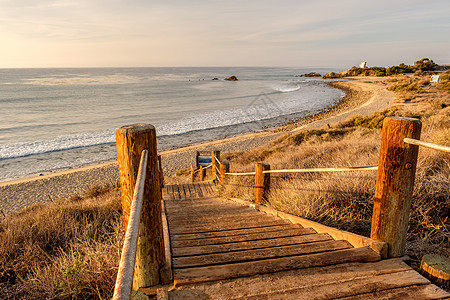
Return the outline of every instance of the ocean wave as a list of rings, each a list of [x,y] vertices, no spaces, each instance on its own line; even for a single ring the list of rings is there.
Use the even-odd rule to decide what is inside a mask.
[[[94,133],[77,134],[61,136],[50,140],[29,142],[23,142],[4,145],[0,146],[0,159],[4,159],[24,157],[33,155],[65,150],[104,144],[115,142],[114,131],[105,131]]]
[[[288,84],[284,85],[272,86],[272,90],[273,89],[276,91],[283,93],[287,93],[296,91],[300,89],[301,88],[299,84]]]

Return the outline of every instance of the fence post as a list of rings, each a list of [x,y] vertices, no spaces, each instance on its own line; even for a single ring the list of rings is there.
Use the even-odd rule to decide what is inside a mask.
[[[204,170],[202,165],[200,165],[199,175],[200,177],[200,181],[203,181],[204,179],[204,177],[205,173],[204,175]]]
[[[220,174],[218,170],[219,165],[217,161],[217,160],[220,161],[220,151],[217,151],[213,150],[212,152],[211,150],[212,164],[212,180],[215,181],[219,178]]]
[[[229,163],[225,162],[220,164],[220,184],[224,184],[226,174],[225,176],[226,171],[227,172],[229,172]]]
[[[132,199],[139,167],[141,153],[143,149],[148,149],[148,164],[146,172],[146,176],[142,208],[142,212],[139,224],[139,236],[137,244],[135,267],[133,281],[133,290],[142,287],[154,286],[160,283],[159,269],[165,262],[162,221],[161,216],[161,191],[160,174],[158,170],[158,165],[156,137],[156,132],[154,126],[147,124],[133,124],[135,125],[123,126],[116,131],[116,137],[120,178],[124,224],[126,229],[128,223]]]
[[[373,211],[371,233],[371,238],[388,243],[388,257],[399,257],[404,255],[405,249],[407,229],[416,168],[418,150],[418,146],[407,144],[403,142],[404,137],[420,139],[421,124],[420,120],[409,118],[389,117],[384,119],[382,133],[379,160]]]
[[[195,171],[193,166],[191,164],[191,182],[194,183],[195,179]]]
[[[196,168],[200,167],[199,166],[199,160],[200,152],[198,151],[196,151],[196,156],[195,160],[196,164]]]
[[[164,186],[164,178],[162,166],[162,160],[161,155],[158,155],[158,163],[160,174],[160,176],[161,188],[165,187]]]
[[[258,204],[262,204],[263,200],[267,200],[267,195],[270,188],[270,174],[264,174],[263,171],[270,170],[270,166],[269,164],[261,163],[257,163],[255,166],[255,202]]]

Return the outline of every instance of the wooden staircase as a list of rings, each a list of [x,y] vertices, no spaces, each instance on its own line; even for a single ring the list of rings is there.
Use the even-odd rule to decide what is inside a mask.
[[[354,248],[347,240],[336,240],[326,233],[317,233],[314,229],[301,226],[229,200],[219,198],[212,181],[193,184],[171,185],[164,187],[163,195],[170,236],[174,287],[159,290],[159,298],[178,299],[333,299],[337,298],[354,299],[405,298],[414,299],[442,299],[449,298],[450,294],[429,283],[429,281],[413,270],[400,259],[381,260],[381,255],[367,246]]]

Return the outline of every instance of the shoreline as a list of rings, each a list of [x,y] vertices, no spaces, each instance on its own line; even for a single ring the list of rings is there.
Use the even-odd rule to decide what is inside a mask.
[[[187,168],[194,162],[194,151],[219,150],[224,152],[247,151],[263,145],[288,132],[320,127],[353,114],[372,114],[374,109],[389,107],[395,97],[394,93],[387,95],[385,87],[376,82],[381,82],[378,78],[364,77],[356,77],[349,81],[329,82],[331,86],[342,89],[346,94],[343,99],[333,106],[325,108],[320,112],[307,118],[282,125],[260,132],[243,134],[238,136],[191,145],[169,150],[161,151],[164,175],[173,175],[177,170]],[[31,205],[39,203],[44,203],[58,199],[69,198],[76,195],[81,196],[92,186],[118,186],[119,182],[117,160],[83,167],[48,173],[41,176],[33,176],[0,182],[0,211],[6,214],[14,212]],[[380,94],[385,101],[383,105],[372,105]]]

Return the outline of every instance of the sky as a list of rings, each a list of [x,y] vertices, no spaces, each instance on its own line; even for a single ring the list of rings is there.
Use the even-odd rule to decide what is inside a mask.
[[[219,0],[198,1],[192,0],[56,0],[0,0],[0,68],[47,67],[153,67],[176,66],[268,66],[291,67],[338,67],[347,68],[366,60],[369,66],[389,66],[401,63],[412,64],[417,60],[427,57],[439,64],[450,64],[450,0],[379,0],[373,1],[355,0]]]

